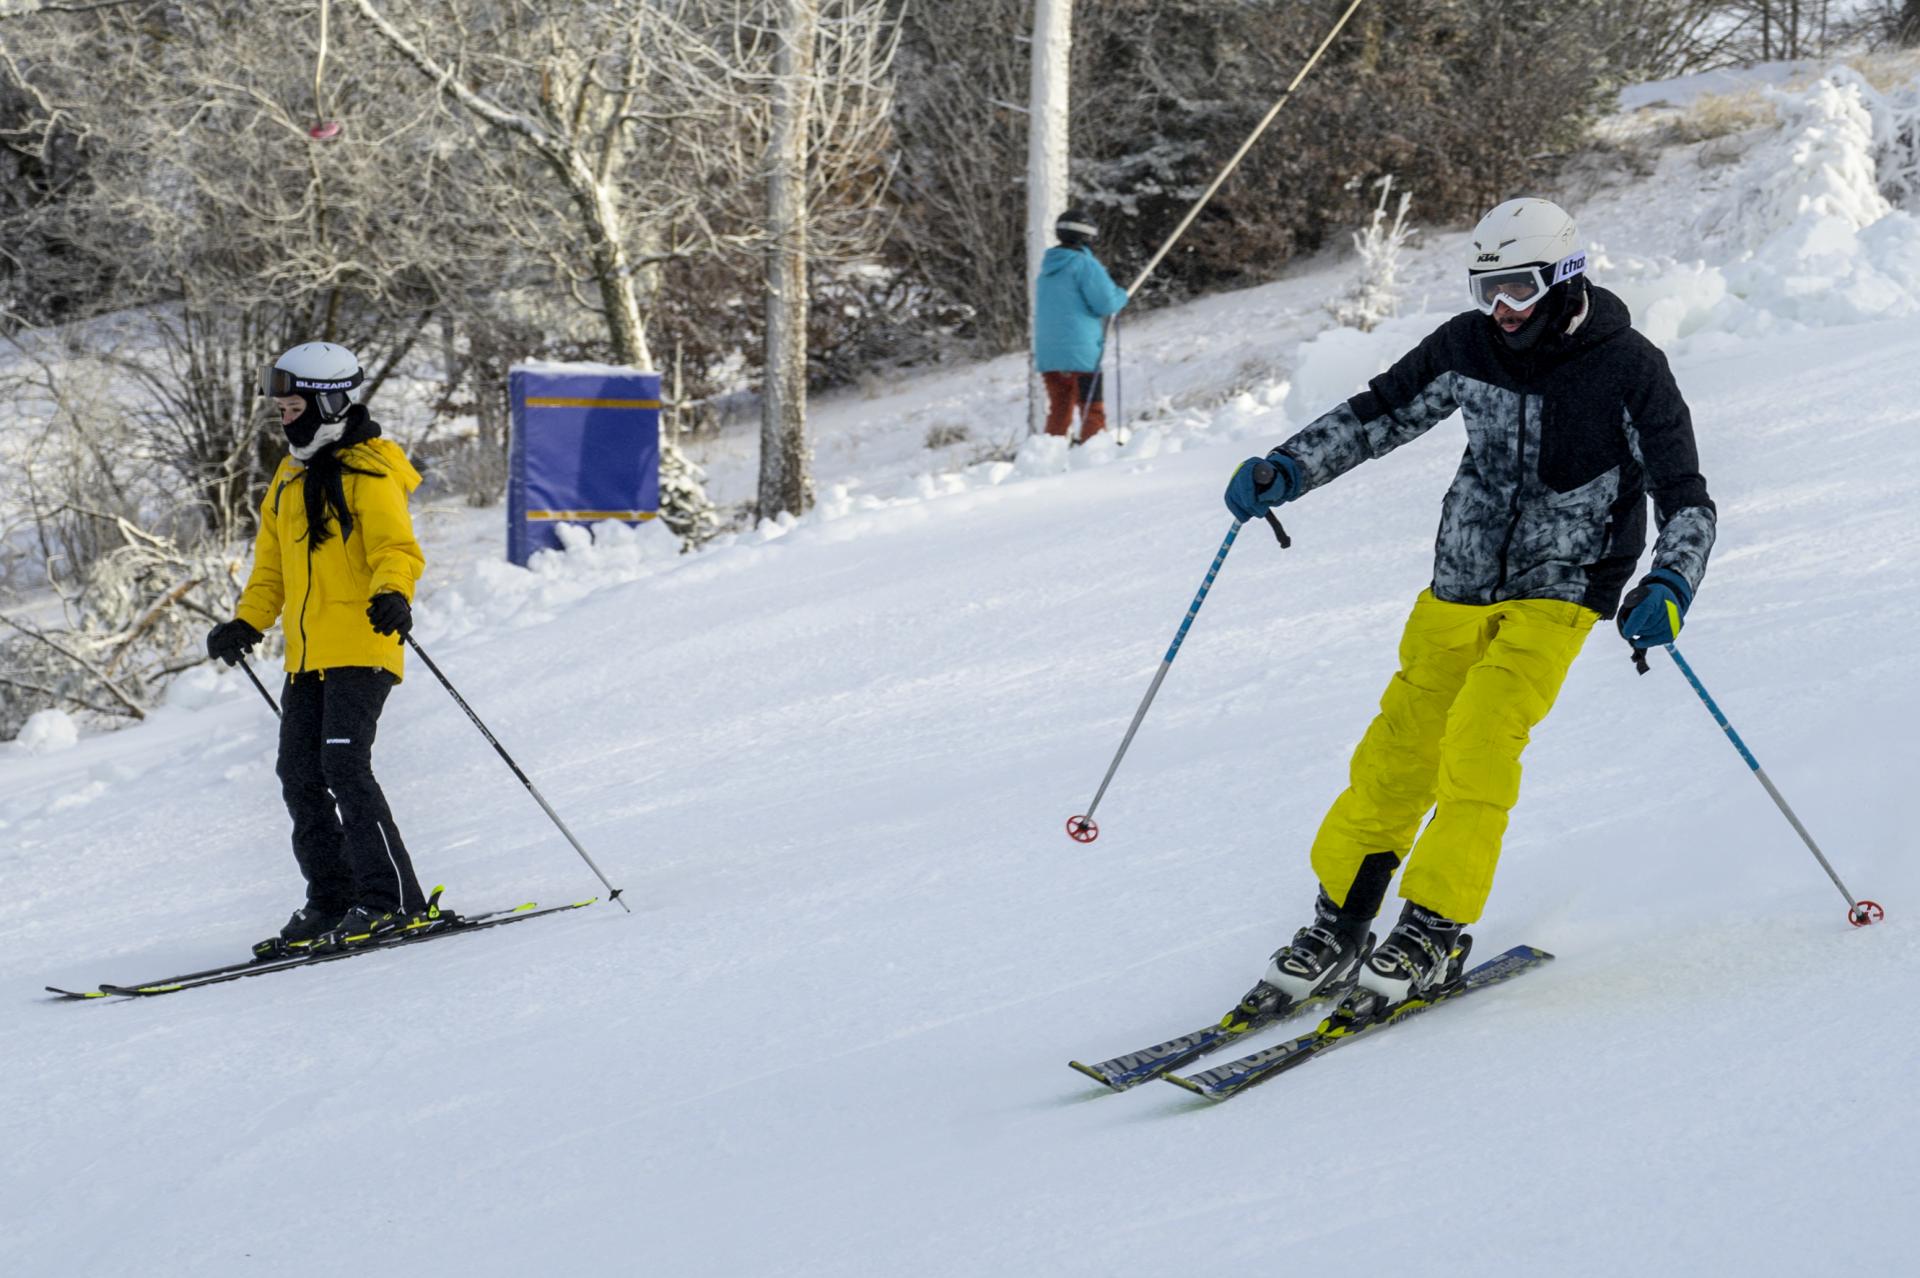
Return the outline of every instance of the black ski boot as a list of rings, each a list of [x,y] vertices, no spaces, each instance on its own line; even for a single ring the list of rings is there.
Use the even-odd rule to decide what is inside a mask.
[[[313,941],[308,952],[332,952],[366,945],[398,931],[405,921],[404,916],[394,911],[384,911],[358,904],[346,911],[334,926]]]
[[[1323,888],[1316,897],[1314,922],[1298,930],[1291,943],[1275,952],[1260,983],[1249,992],[1225,1020],[1247,1027],[1273,1017],[1284,1015],[1299,1005],[1318,997],[1336,998],[1349,985],[1373,941],[1366,918],[1349,915],[1333,904]]]
[[[1460,983],[1473,940],[1460,924],[1408,901],[1394,927],[1360,967],[1355,987],[1344,998],[1335,1016],[1353,1027],[1390,1015],[1411,1002],[1430,1002]]]
[[[265,961],[292,956],[306,951],[312,943],[339,923],[340,912],[308,904],[295,911],[277,936],[260,942],[252,947],[256,960]]]

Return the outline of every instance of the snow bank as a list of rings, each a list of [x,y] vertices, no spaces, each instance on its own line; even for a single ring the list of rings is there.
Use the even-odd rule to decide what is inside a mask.
[[[646,578],[681,560],[680,539],[659,519],[632,525],[609,519],[592,525],[563,524],[557,529],[562,549],[537,551],[524,569],[503,560],[484,558],[467,563],[457,577],[436,588],[430,577],[419,605],[419,624],[423,637],[455,638],[496,627],[519,629],[550,621],[569,604],[602,588]]]
[[[1070,447],[1065,437],[1023,437],[1010,460],[988,460],[954,471],[927,471],[875,481],[857,480],[826,485],[808,515],[764,521],[751,531],[717,536],[694,557],[683,556],[677,537],[659,520],[633,526],[616,521],[559,527],[560,549],[537,552],[524,570],[501,560],[484,559],[464,565],[457,577],[443,583],[430,575],[415,608],[422,640],[457,638],[498,627],[517,629],[549,622],[571,603],[606,587],[636,582],[695,563],[705,568],[750,556],[769,542],[847,519],[948,498],[1021,480],[1039,479],[1177,454],[1194,438],[1258,437],[1264,446],[1285,429],[1289,381],[1271,378],[1237,393],[1213,410],[1188,409],[1120,431],[1110,428],[1079,447]],[[1361,337],[1367,356],[1346,355],[1339,336],[1328,337],[1341,369],[1367,364],[1395,344],[1393,324]],[[1378,368],[1359,375],[1361,384]],[[1329,383],[1345,375],[1328,373]]]
[[[1339,403],[1366,389],[1367,383],[1415,347],[1427,335],[1451,318],[1451,313],[1426,313],[1395,317],[1369,332],[1345,328],[1328,329],[1300,345],[1288,405],[1288,420],[1294,429],[1304,426]]]
[[[1660,107],[1676,108],[1687,106],[1703,96],[1741,93],[1765,86],[1782,84],[1816,69],[1812,64],[1796,61],[1778,61],[1743,67],[1725,67],[1666,80],[1646,82],[1622,88],[1618,96],[1620,110],[1629,112]]]
[[[32,754],[49,754],[75,747],[79,740],[78,727],[69,715],[58,709],[46,709],[30,715],[16,738],[16,743]]]
[[[1761,144],[1749,150],[1725,190],[1695,219],[1695,236],[1733,253],[1765,253],[1772,238],[1813,218],[1837,220],[1855,231],[1883,218],[1892,208],[1878,190],[1875,172],[1875,127],[1866,96],[1873,90],[1850,68],[1837,68],[1805,90],[1767,89],[1764,97],[1773,104],[1781,123]]]
[[[1648,337],[1667,347],[1688,338],[1792,332],[1798,328],[1869,322],[1920,315],[1920,223],[1883,196],[1877,162],[1886,147],[1890,128],[1876,116],[1903,109],[1898,100],[1879,95],[1857,72],[1841,66],[1804,90],[1766,89],[1782,124],[1755,137],[1747,150],[1718,181],[1718,192],[1680,237],[1691,262],[1667,256],[1595,255],[1595,274],[1625,297]]]

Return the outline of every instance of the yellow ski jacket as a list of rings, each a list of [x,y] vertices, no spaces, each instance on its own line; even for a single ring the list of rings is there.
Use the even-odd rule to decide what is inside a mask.
[[[398,636],[375,634],[365,613],[371,597],[395,590],[411,601],[425,561],[412,527],[407,500],[422,478],[395,443],[379,436],[342,448],[339,459],[348,467],[378,474],[343,473],[343,487],[353,524],[350,536],[331,535],[316,548],[309,544],[303,464],[288,456],[282,460],[262,502],[252,568],[235,615],[263,633],[279,618],[285,633],[285,668],[291,673],[350,666],[386,668],[398,678],[403,674],[404,645]]]

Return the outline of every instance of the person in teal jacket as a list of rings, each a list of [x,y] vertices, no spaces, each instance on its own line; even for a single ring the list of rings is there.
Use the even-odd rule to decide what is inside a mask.
[[[1055,222],[1058,244],[1045,252],[1036,290],[1034,357],[1048,394],[1047,435],[1071,436],[1075,416],[1084,403],[1085,415],[1078,442],[1095,436],[1106,424],[1099,373],[1103,351],[1103,319],[1120,311],[1128,301],[1128,294],[1116,284],[1088,246],[1098,233],[1089,216],[1080,209],[1069,209]]]

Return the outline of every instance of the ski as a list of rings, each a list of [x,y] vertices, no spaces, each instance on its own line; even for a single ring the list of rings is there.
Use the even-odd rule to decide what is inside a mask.
[[[1166,1073],[1159,1075],[1166,1081],[1208,1099],[1223,1100],[1297,1067],[1333,1048],[1446,1002],[1511,979],[1551,961],[1553,955],[1531,946],[1519,945],[1469,970],[1460,984],[1428,1001],[1410,1001],[1385,1017],[1353,1029],[1334,1026],[1331,1019],[1322,1022],[1312,1033],[1254,1052],[1211,1069],[1188,1076]]]
[[[296,947],[293,952],[270,957],[255,957],[193,972],[141,983],[142,987],[191,982],[232,973],[250,972],[293,959],[309,957]],[[455,918],[465,925],[534,909],[534,902]],[[71,991],[47,985],[47,991],[69,999],[88,999],[113,996],[104,987],[93,991]],[[430,925],[414,924],[415,931]],[[440,889],[436,889],[434,899],[437,903]]]
[[[1270,1015],[1236,1023],[1234,1012],[1230,1012],[1212,1025],[1135,1052],[1127,1053],[1089,1065],[1076,1060],[1067,1062],[1071,1068],[1116,1091],[1123,1091],[1177,1069],[1261,1029],[1293,1019],[1311,1006],[1326,1001],[1324,996],[1315,996],[1278,1015]]]
[[[597,898],[542,908],[531,902],[512,907],[461,916],[444,925],[411,932],[402,932],[348,949],[265,960],[256,959],[136,984],[101,984],[96,991],[75,991],[47,985],[48,992],[69,1000],[86,1000],[120,996],[153,996],[393,949],[580,908],[596,903]]]

